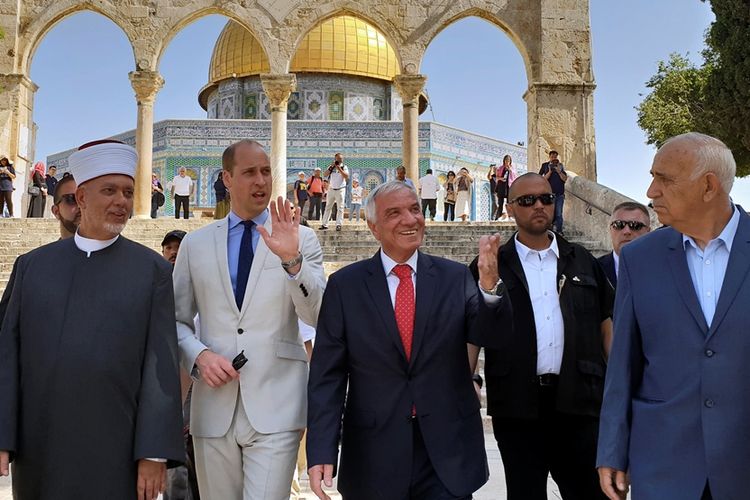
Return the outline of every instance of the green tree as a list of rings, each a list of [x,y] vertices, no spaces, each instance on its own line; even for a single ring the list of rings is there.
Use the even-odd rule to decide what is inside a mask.
[[[684,56],[673,53],[667,62],[659,61],[657,73],[645,84],[651,91],[637,108],[638,114],[638,125],[646,132],[648,144],[654,144],[658,147],[670,137],[690,131],[707,131],[699,126],[703,112],[703,102],[708,72],[707,67],[698,68]]]
[[[750,174],[750,10],[746,0],[710,0],[716,18],[706,34],[706,48],[703,53],[704,62],[699,68],[685,56],[673,53],[667,62],[659,62],[657,72],[645,85],[651,90],[638,107],[638,125],[646,132],[647,142],[658,146],[670,137],[689,131],[703,132],[718,137],[731,148],[737,162],[737,175],[743,177]]]

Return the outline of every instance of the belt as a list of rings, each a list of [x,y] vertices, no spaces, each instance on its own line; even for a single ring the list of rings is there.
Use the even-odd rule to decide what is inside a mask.
[[[542,387],[553,387],[557,386],[559,378],[559,374],[549,373],[539,375],[534,378],[537,384]]]

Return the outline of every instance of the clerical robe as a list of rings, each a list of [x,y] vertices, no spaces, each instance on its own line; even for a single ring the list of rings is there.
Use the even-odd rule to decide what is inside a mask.
[[[182,463],[184,456],[171,266],[154,251],[120,236],[112,245],[89,255],[78,249],[73,238],[48,244],[18,258],[14,267],[13,286],[0,333],[0,450],[11,450],[14,495],[20,500],[127,499],[136,498],[137,460],[144,458],[159,458]]]

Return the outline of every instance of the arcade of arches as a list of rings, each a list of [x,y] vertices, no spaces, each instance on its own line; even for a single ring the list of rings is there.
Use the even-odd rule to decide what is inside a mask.
[[[403,106],[402,158],[410,177],[417,178],[419,155],[417,136],[420,99],[427,76],[419,73],[423,55],[431,40],[446,26],[464,17],[475,16],[488,20],[505,32],[517,47],[525,63],[528,85],[526,93],[528,165],[538,165],[550,149],[557,149],[582,176],[596,180],[593,104],[594,77],[592,71],[588,0],[347,0],[127,0],[104,0],[93,2],[74,0],[0,0],[0,150],[15,160],[19,172],[27,172],[34,153],[33,103],[37,85],[28,77],[34,52],[46,33],[61,19],[83,10],[93,10],[109,18],[122,29],[133,47],[133,71],[129,73],[137,109],[136,145],[139,155],[135,216],[148,217],[150,209],[150,184],[153,138],[153,105],[164,82],[159,72],[159,59],[172,38],[186,25],[207,14],[221,14],[233,20],[253,34],[263,63],[256,69],[271,106],[271,160],[278,191],[283,191],[286,184],[287,101],[297,85],[294,68],[305,69],[298,52],[307,34],[332,17],[343,14],[364,20],[379,31],[393,50],[380,62],[368,61],[363,71],[375,71],[390,78]],[[330,59],[334,65],[338,54],[331,48]]]

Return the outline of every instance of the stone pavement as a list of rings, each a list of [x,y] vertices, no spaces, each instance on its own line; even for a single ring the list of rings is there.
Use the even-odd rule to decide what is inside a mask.
[[[474,500],[504,500],[506,496],[504,476],[500,454],[497,448],[493,435],[490,433],[485,433],[485,440],[487,451],[490,470],[490,477],[489,482],[474,495]],[[0,478],[0,500],[12,500],[10,482],[10,478]],[[550,479],[548,483],[548,500],[556,500],[562,498],[554,482]],[[314,494],[306,490],[299,500],[317,500]],[[333,500],[340,500],[340,495],[331,495]],[[303,486],[306,486],[306,481],[303,481]]]

